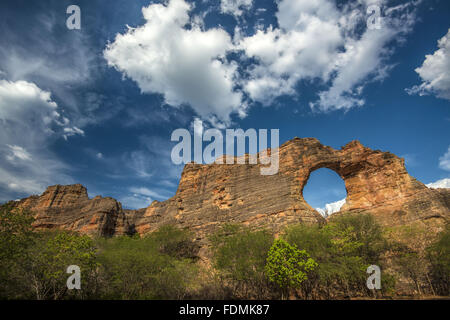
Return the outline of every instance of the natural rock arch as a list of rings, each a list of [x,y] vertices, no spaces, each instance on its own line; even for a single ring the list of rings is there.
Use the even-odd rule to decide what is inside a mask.
[[[301,190],[301,195],[304,201],[313,209],[317,211],[317,206],[313,206],[310,202],[305,195],[305,189],[310,183],[311,185],[311,179],[313,179],[311,175],[322,170],[326,170],[335,175],[337,179],[339,179],[343,185],[343,189],[345,190],[345,195],[344,199],[346,199],[347,195],[347,189],[345,185],[345,182],[342,176],[339,175],[336,171],[325,166],[324,168],[323,166],[316,169],[311,170]],[[341,198],[332,200],[328,199],[329,201],[325,202],[328,204],[342,200],[342,196]]]
[[[44,228],[60,228],[91,234],[121,234],[128,232],[132,225],[139,234],[149,233],[166,223],[193,230],[198,240],[203,241],[222,223],[239,223],[254,228],[268,228],[277,233],[287,225],[297,223],[317,224],[325,223],[325,219],[304,201],[302,191],[312,171],[321,168],[328,168],[338,173],[344,181],[347,191],[347,200],[340,212],[372,213],[382,224],[391,226],[408,224],[417,221],[427,222],[428,227],[439,228],[448,220],[450,213],[450,189],[430,189],[409,175],[404,167],[404,160],[390,153],[364,147],[357,141],[353,141],[338,150],[323,145],[315,138],[294,138],[271,152],[279,152],[279,170],[277,174],[266,176],[260,174],[260,164],[187,164],[184,168],[176,194],[166,201],[152,203],[148,208],[137,210],[123,210],[115,199],[97,197],[89,200],[83,186],[50,187],[40,197],[35,196],[21,200],[15,205],[30,208],[36,214],[36,226]]]

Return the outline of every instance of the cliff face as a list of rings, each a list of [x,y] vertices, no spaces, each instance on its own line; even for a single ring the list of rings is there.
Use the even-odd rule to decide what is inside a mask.
[[[63,186],[57,185],[48,187],[46,191],[40,196],[33,196],[23,199],[16,203],[18,207],[30,209],[33,213],[35,218],[34,227],[38,229],[60,229],[69,230],[91,235],[110,236],[117,234],[123,234],[127,232],[129,227],[120,203],[111,198],[103,198],[99,196],[89,200],[86,188],[79,184]]]
[[[162,225],[170,223],[195,231],[198,240],[202,240],[222,223],[240,223],[255,228],[265,227],[277,232],[287,225],[300,222],[310,224],[324,223],[325,219],[304,201],[302,192],[311,172],[320,168],[328,168],[338,173],[346,183],[347,200],[341,212],[371,213],[385,226],[403,225],[419,221],[430,222],[433,228],[441,226],[450,218],[450,190],[442,189],[436,190],[430,189],[409,175],[404,167],[404,160],[388,152],[375,151],[363,146],[356,140],[337,150],[323,145],[315,138],[295,138],[273,151],[279,153],[279,170],[277,174],[266,176],[260,174],[260,164],[217,164],[201,165],[192,163],[185,166],[176,194],[165,202],[154,201],[148,208],[137,210],[122,210],[120,203],[111,198],[100,198],[88,199],[86,189],[80,185],[50,187],[40,196],[34,196],[21,200],[17,205],[29,208],[36,214],[36,227],[67,229],[89,234],[109,235],[136,232],[143,234],[154,231]]]

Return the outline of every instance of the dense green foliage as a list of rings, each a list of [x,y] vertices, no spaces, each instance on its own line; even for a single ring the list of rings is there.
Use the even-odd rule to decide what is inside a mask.
[[[186,297],[197,273],[196,266],[191,258],[192,254],[192,247],[189,233],[172,227],[165,227],[149,236],[141,238],[137,236],[131,237],[126,236],[109,239],[102,239],[98,241],[99,250],[98,259],[100,266],[100,271],[102,288],[101,297],[111,299],[181,299]]]
[[[198,260],[198,247],[191,232],[171,226],[164,226],[145,237],[127,236],[93,239],[87,236],[62,231],[44,232],[34,231],[31,226],[33,219],[29,213],[4,204],[0,209],[0,299],[182,299],[191,298],[204,299],[243,298],[274,299],[293,297],[304,299],[331,299],[351,297],[370,297],[391,296],[401,287],[418,294],[449,295],[450,277],[450,228],[446,228],[434,242],[423,241],[428,235],[420,228],[408,226],[386,231],[379,226],[372,216],[345,214],[334,217],[324,226],[295,225],[288,228],[276,238],[267,230],[252,230],[243,226],[225,225],[209,238],[211,244],[206,264]],[[382,271],[382,290],[369,290],[366,286],[368,265],[379,265]],[[67,267],[71,265],[79,266],[81,271],[81,290],[67,288]]]
[[[20,297],[25,290],[22,279],[23,275],[21,271],[22,262],[27,260],[29,256],[28,249],[33,243],[33,233],[31,225],[33,218],[29,213],[14,209],[9,205],[0,206],[0,297],[4,297],[15,298]]]
[[[252,231],[247,228],[234,225],[225,225],[222,229],[211,237],[214,259],[214,266],[219,272],[219,277],[231,291],[231,295],[235,297],[247,297],[262,298],[270,295],[271,287],[267,280],[264,269],[266,264],[267,254],[273,242],[273,235],[267,231]]]
[[[304,298],[318,298],[322,297],[329,298],[347,296],[364,296],[370,294],[366,286],[367,275],[366,270],[369,265],[377,265],[383,268],[382,255],[388,248],[380,227],[374,220],[372,216],[364,215],[353,215],[347,214],[333,219],[325,227],[297,225],[287,229],[284,236],[289,243],[294,244],[299,248],[306,250],[318,265],[310,275],[301,288],[300,296]],[[392,279],[386,272],[382,278],[385,283],[382,288],[385,292],[392,288]]]
[[[0,298],[5,299],[158,299],[181,299],[192,293],[196,288],[195,279],[199,272],[194,258],[197,250],[190,233],[170,226],[165,226],[145,238],[123,236],[109,239],[92,239],[87,236],[62,231],[52,232],[33,232],[31,225],[33,219],[28,213],[3,205],[0,209]],[[80,266],[81,280],[81,290],[69,290],[66,284],[68,277],[67,268],[72,265]]]
[[[295,244],[291,245],[283,239],[276,239],[269,251],[267,259],[267,263],[265,269],[267,276],[271,282],[275,282],[285,295],[292,288],[296,289],[301,287],[301,285],[307,278],[308,273],[312,271],[317,267],[317,263],[309,257],[308,253],[304,250],[299,250]]]
[[[428,260],[430,261],[430,280],[432,288],[435,291],[432,293],[446,296],[450,294],[450,227],[447,226],[446,230],[442,232],[437,242],[433,244],[428,248],[427,253]]]

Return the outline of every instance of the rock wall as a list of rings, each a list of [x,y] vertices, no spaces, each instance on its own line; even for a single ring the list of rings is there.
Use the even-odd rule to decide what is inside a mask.
[[[89,200],[86,188],[80,184],[63,186],[57,185],[48,187],[46,191],[40,196],[32,196],[16,202],[17,207],[30,209],[33,213],[35,218],[34,227],[38,229],[61,229],[79,232],[85,234],[103,236],[111,236],[117,234],[125,234],[130,230],[120,203],[111,198],[103,198],[99,196]]]
[[[405,169],[404,160],[391,153],[368,149],[355,140],[338,150],[323,145],[315,138],[296,138],[285,143],[277,150],[271,150],[279,153],[279,170],[277,174],[266,176],[260,174],[260,164],[216,164],[202,165],[193,163],[185,165],[176,194],[171,198],[162,202],[154,201],[148,208],[137,210],[122,210],[120,203],[113,199],[97,197],[90,200],[84,187],[80,185],[50,187],[40,196],[34,196],[21,200],[17,205],[29,208],[36,214],[36,227],[69,229],[89,234],[109,235],[136,232],[143,234],[156,230],[159,226],[170,223],[195,231],[198,240],[202,241],[222,223],[239,223],[255,228],[268,228],[277,233],[286,225],[296,223],[319,224],[326,220],[303,199],[302,192],[312,171],[321,168],[328,168],[335,171],[344,180],[347,191],[347,202],[338,214],[348,212],[371,213],[385,226],[403,225],[419,221],[433,221],[433,226],[442,226],[450,218],[450,189],[430,189],[409,175]]]

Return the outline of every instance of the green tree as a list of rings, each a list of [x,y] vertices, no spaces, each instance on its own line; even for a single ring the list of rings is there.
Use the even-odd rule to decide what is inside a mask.
[[[303,298],[327,298],[360,295],[366,295],[370,293],[366,286],[367,275],[366,270],[369,265],[374,264],[383,267],[385,253],[388,247],[381,228],[376,222],[374,218],[368,215],[345,214],[332,218],[325,226],[294,225],[286,229],[283,238],[289,243],[307,251],[319,265],[308,275],[308,279],[303,282],[300,291]],[[392,277],[385,273],[382,278],[387,280],[383,284],[383,290],[389,291],[392,287]]]
[[[101,284],[103,288],[101,297],[109,299],[182,299],[189,295],[191,289],[194,285],[198,274],[194,259],[181,257],[185,254],[178,253],[176,248],[186,248],[184,244],[192,242],[187,237],[192,235],[171,227],[165,227],[155,233],[142,238],[137,235],[132,237],[125,236],[98,240],[99,250],[99,260],[101,264]]]
[[[282,291],[282,299],[286,296],[290,288],[299,288],[303,282],[307,279],[307,275],[317,267],[317,263],[309,257],[308,253],[304,250],[299,250],[295,245],[291,245],[283,239],[276,239],[269,251],[265,268],[266,273],[270,281],[276,283]]]
[[[266,298],[270,295],[271,287],[265,274],[265,266],[268,252],[273,242],[273,235],[267,231],[263,230],[257,231],[252,231],[245,227],[229,224],[224,226],[218,232],[211,237],[214,265],[228,286],[230,286],[234,296],[241,298]]]
[[[35,295],[35,299],[50,299],[87,298],[95,296],[98,261],[97,263],[96,250],[93,240],[89,236],[63,231],[55,232],[41,232],[29,253],[29,261],[23,266],[29,282],[30,288]],[[69,291],[66,283],[69,276],[67,269],[71,264],[80,267],[81,275],[81,290],[74,289]]]
[[[164,225],[157,230],[153,232],[147,236],[152,241],[154,241],[160,253],[169,255],[175,258],[189,258],[194,259],[197,257],[198,249],[199,249],[198,245],[194,243],[193,239],[193,235],[190,231],[183,229],[178,228],[172,225]]]
[[[353,254],[360,257],[369,264],[379,264],[383,254],[388,248],[387,242],[383,235],[383,231],[381,225],[377,223],[374,217],[369,214],[358,214],[344,213],[332,219],[328,225],[325,228],[332,236],[334,242],[342,252],[352,253]]]
[[[431,285],[434,289],[434,293],[446,296],[450,295],[450,227],[448,224],[443,232],[441,232],[436,242],[430,245],[427,249],[427,257],[430,263],[430,279]]]
[[[33,218],[30,212],[15,207],[10,203],[0,206],[0,298],[12,299],[24,297],[24,292],[26,292],[26,283],[23,272],[22,267],[28,259],[28,249],[33,245],[34,239],[34,235],[32,227]]]

